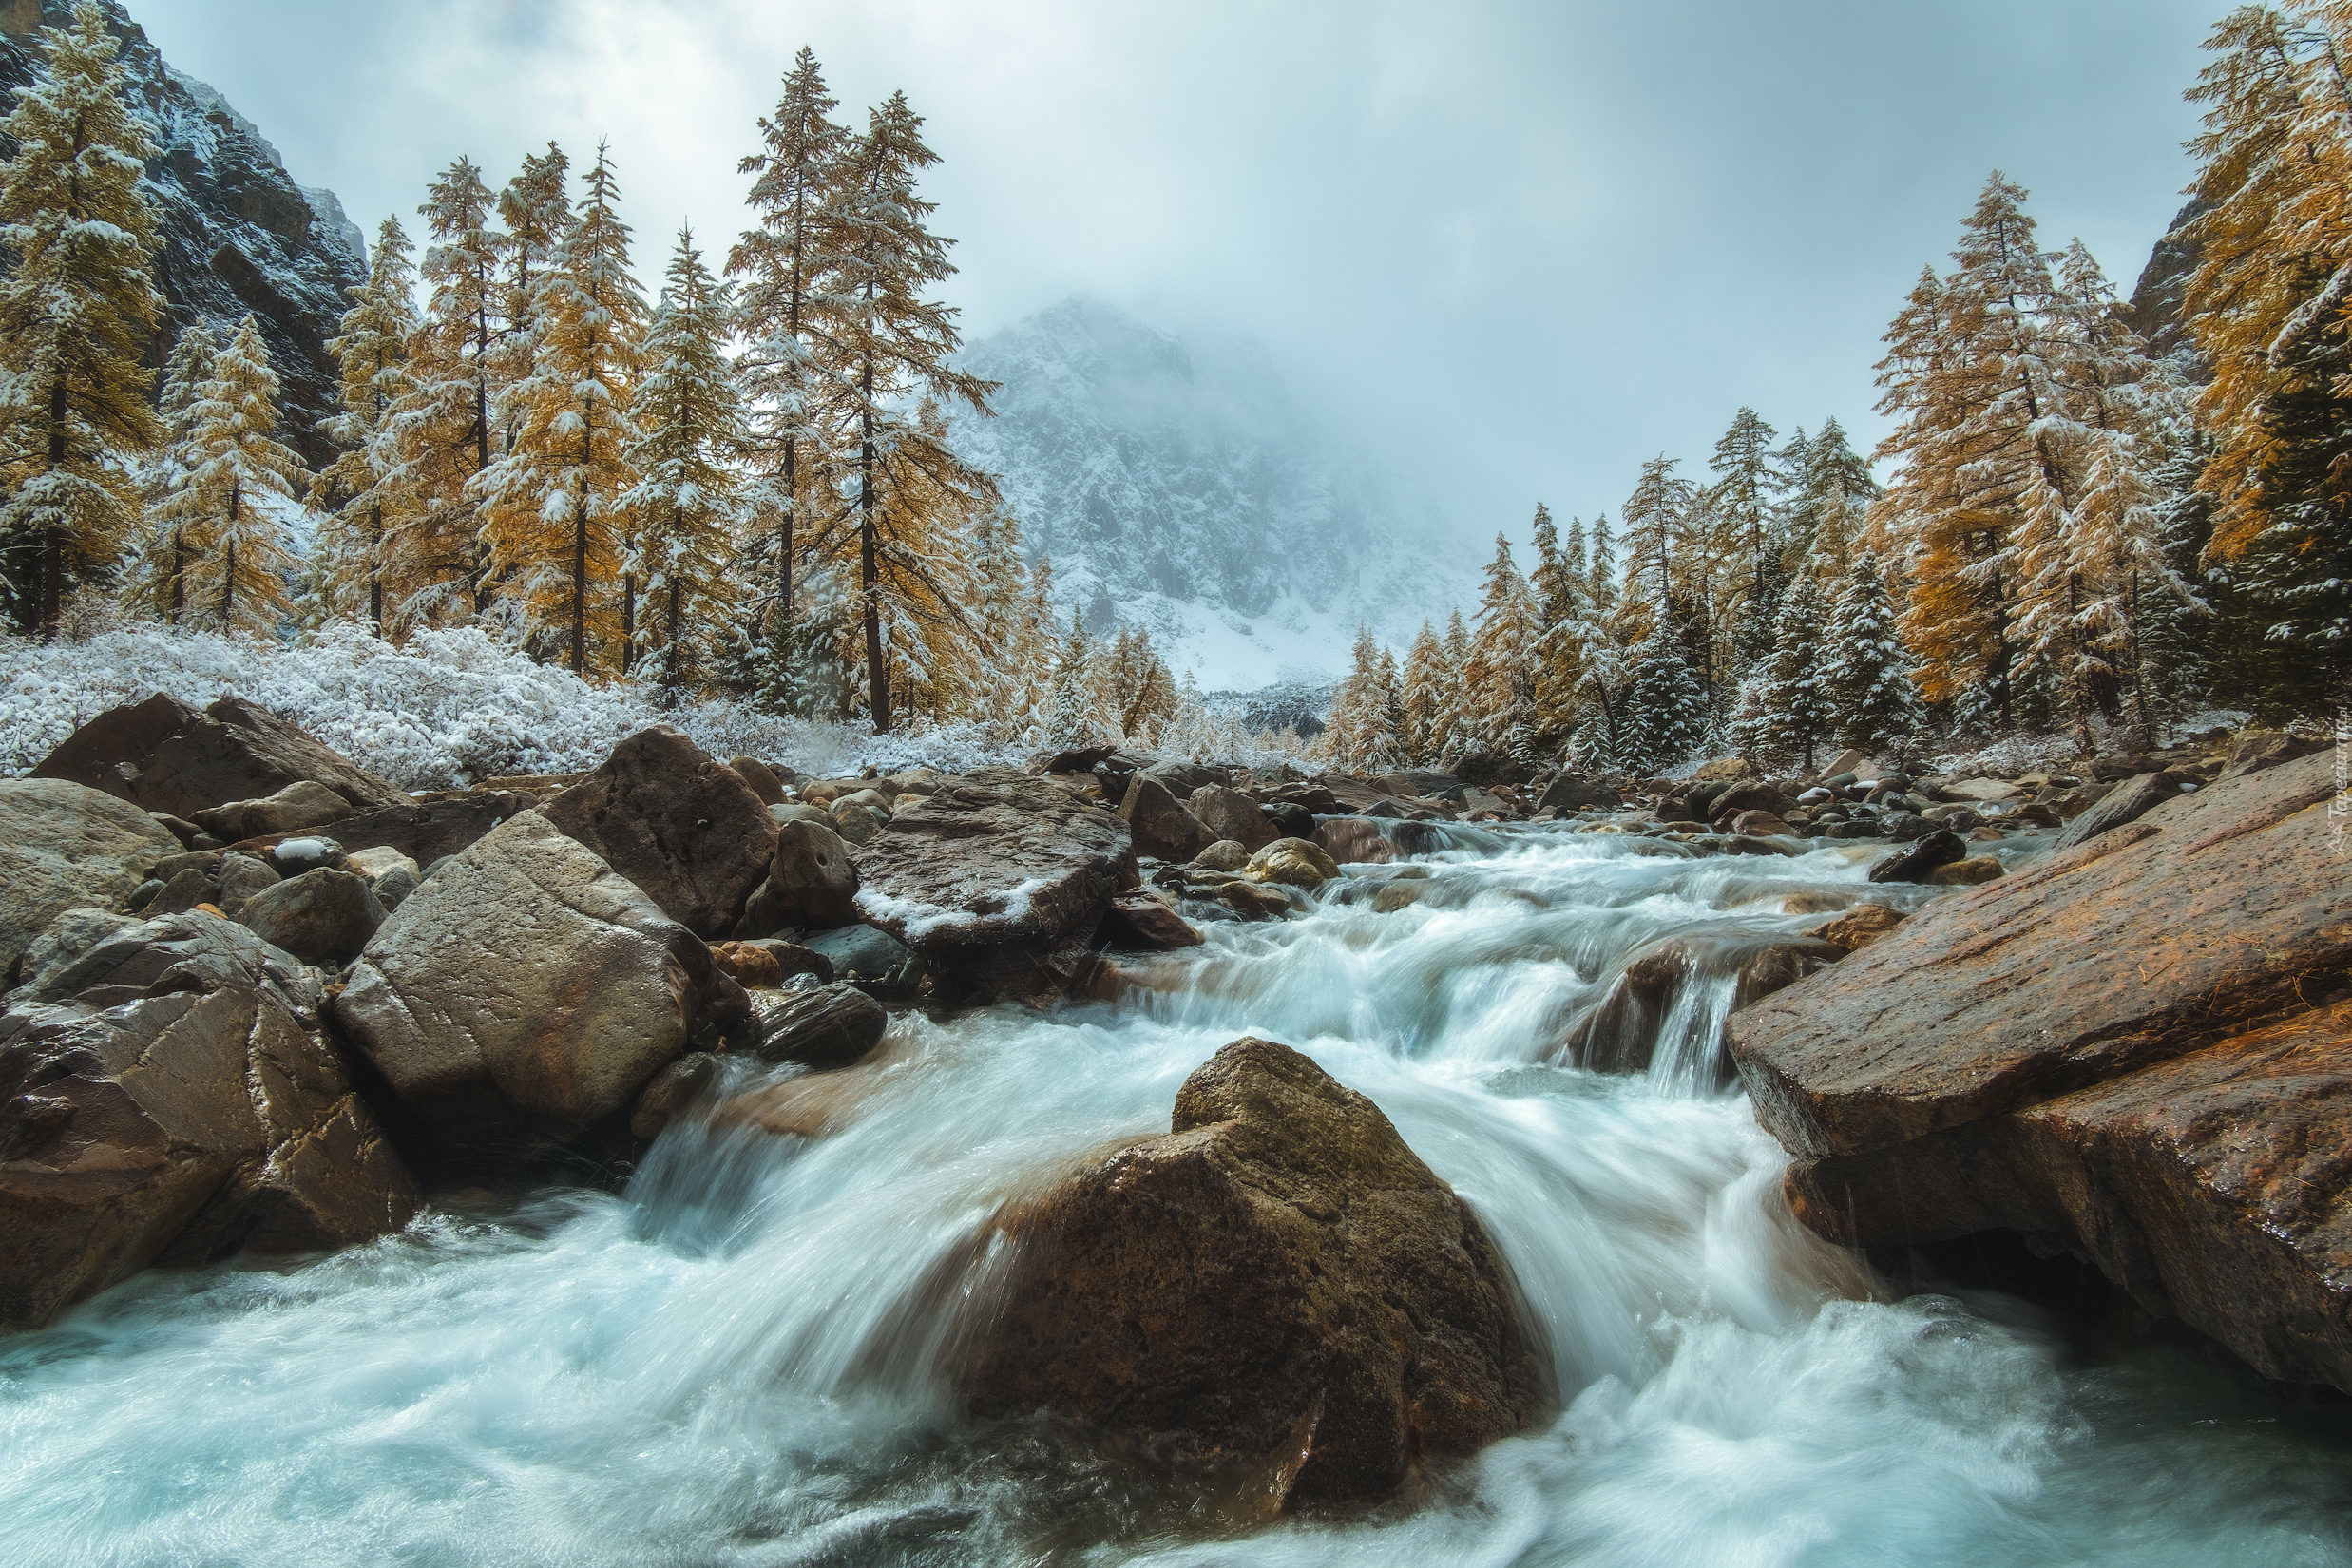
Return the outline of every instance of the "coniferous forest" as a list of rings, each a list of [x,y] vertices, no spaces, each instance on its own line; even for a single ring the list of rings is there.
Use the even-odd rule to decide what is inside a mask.
[[[342,621],[400,644],[421,630],[471,624],[573,674],[870,725],[974,722],[1003,744],[1197,740],[1216,732],[1138,627],[1089,627],[1053,603],[1051,563],[1024,552],[1021,523],[946,437],[950,407],[986,414],[992,386],[959,368],[956,314],[931,297],[955,268],[921,185],[935,158],[904,94],[850,115],[804,48],[743,160],[747,223],[720,255],[685,231],[645,249],[618,214],[623,154],[601,145],[583,165],[551,143],[501,185],[460,156],[422,194],[415,234],[387,219],[330,345],[343,376],[327,464],[303,467],[262,336],[194,324],[159,348],[163,319],[139,165],[155,149],[124,105],[113,43],[94,14],[57,33],[42,83],[11,110],[0,193],[11,259],[0,305],[9,384],[0,553],[10,624],[29,639],[116,617],[277,639]],[[2352,239],[2331,198],[2351,152],[2334,82],[2343,18],[2310,5],[2233,11],[2210,37],[2192,201],[2170,239],[2192,256],[2172,350],[2159,354],[2083,245],[2045,245],[2024,190],[1998,173],[1893,313],[1877,373],[1889,437],[1861,452],[1835,417],[1784,430],[1742,408],[1702,463],[1658,455],[1614,507],[1560,522],[1539,504],[1526,545],[1498,535],[1477,604],[1396,649],[1361,638],[1314,751],[1357,768],[1491,755],[1643,775],[1722,753],[1800,765],[1828,748],[1917,753],[2023,734],[2151,747],[2200,714],[2243,713],[2271,723],[2322,716],[2347,679],[2340,298]]]

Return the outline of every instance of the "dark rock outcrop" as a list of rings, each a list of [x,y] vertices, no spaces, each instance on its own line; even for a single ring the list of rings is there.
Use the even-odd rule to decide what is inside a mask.
[[[860,918],[855,902],[860,877],[848,847],[832,828],[804,820],[779,822],[767,878],[747,905],[744,923],[747,934],[762,934],[787,928],[826,929],[857,924]]]
[[[309,963],[336,969],[359,954],[389,914],[362,875],[322,868],[267,886],[228,911],[265,941]]]
[[[881,1040],[889,1025],[889,1016],[882,1004],[850,984],[837,982],[804,990],[766,994],[754,999],[756,1042],[750,1050],[772,1062],[797,1062],[815,1067],[847,1066],[867,1055]]]
[[[1202,945],[1201,933],[1182,918],[1175,909],[1146,889],[1116,894],[1110,901],[1101,930],[1106,947],[1141,951],[1165,951]]]
[[[1474,1214],[1414,1154],[1373,1102],[1339,1085],[1302,1054],[1259,1039],[1226,1045],[1178,1093],[1170,1134],[1139,1141],[1067,1179],[1002,1222],[1018,1250],[1002,1308],[963,1360],[960,1384],[970,1410],[985,1418],[1050,1411],[1141,1447],[1163,1463],[1258,1491],[1272,1506],[1378,1498],[1434,1461],[1467,1454],[1540,1418],[1553,1398],[1543,1355],[1524,1328],[1504,1266]]]
[[[1162,779],[1148,772],[1133,774],[1119,807],[1119,815],[1127,822],[1138,852],[1173,863],[1187,862],[1216,838],[1171,790]]]
[[[177,838],[144,813],[110,794],[74,783],[51,779],[0,779],[0,983],[5,983],[20,957],[55,918],[71,908],[113,906],[140,888],[152,868],[180,850]]]
[[[2049,861],[1931,904],[1863,952],[1731,1020],[1732,1049],[1760,1119],[1797,1156],[1787,1183],[1796,1212],[1823,1235],[1856,1244],[1926,1242],[2001,1228],[2089,1259],[2152,1310],[2180,1314],[2274,1377],[2328,1381],[2352,1390],[2352,1208],[2341,1157],[2352,1121],[2352,1059],[2343,1003],[2352,992],[2352,886],[2329,838],[2333,760],[2314,755],[2177,797]]]
[[[1793,939],[1740,930],[1711,935],[1688,933],[1666,938],[1626,955],[1596,1002],[1578,1015],[1557,1051],[1560,1060],[1597,1072],[1637,1073],[1648,1071],[1675,1004],[1690,987],[1731,981],[1731,1009],[1742,1008],[1844,957],[1845,948],[1814,937]],[[1710,1065],[1708,1072],[1728,1081],[1731,1069]]]
[[[2053,850],[2063,852],[2101,833],[2137,819],[2155,806],[2182,793],[2179,782],[2164,773],[2141,774],[2116,785],[2069,823],[2053,843]]]
[[[365,241],[332,192],[296,185],[271,143],[214,89],[171,68],[118,0],[100,0],[108,30],[121,41],[130,110],[149,125],[159,152],[146,165],[143,188],[158,211],[161,245],[155,271],[167,306],[168,337],[201,318],[226,335],[249,313],[258,317],[282,387],[281,436],[315,468],[332,460],[332,449],[316,425],[338,411],[338,367],[326,347],[349,303],[346,291],[367,277]],[[43,52],[36,27],[69,25],[73,0],[15,0],[0,9],[0,86],[12,92],[35,80]],[[150,358],[160,366],[170,343],[159,340]]]
[[[1195,790],[1190,798],[1188,808],[1209,832],[1209,843],[1233,840],[1254,853],[1283,835],[1253,799],[1234,790],[1211,785]]]
[[[1914,835],[1903,849],[1885,855],[1871,866],[1867,878],[1873,883],[1924,883],[1936,869],[1967,858],[1966,842],[1949,830],[1936,829]]]
[[[1113,893],[1137,886],[1136,857],[1125,822],[1042,778],[1006,770],[984,770],[909,802],[876,837],[854,853],[861,885],[856,903],[865,920],[897,937],[955,983],[989,996],[1040,1003],[1066,989]]]
[[[32,771],[32,777],[64,779],[105,792],[147,811],[185,817],[229,802],[258,800],[305,780],[323,785],[360,812],[406,804],[410,798],[389,781],[359,769],[297,727],[239,698],[222,697],[201,711],[160,692],[141,703],[111,708],[78,728]]]
[[[538,808],[547,822],[588,848],[646,894],[662,912],[706,940],[733,934],[750,898],[770,873],[779,829],[759,798],[734,770],[707,755],[680,732],[661,724],[626,738],[589,776]]]
[[[354,805],[327,786],[305,778],[261,799],[230,803],[194,813],[191,820],[198,829],[227,844],[253,838],[288,834],[326,826],[355,814]]]
[[[20,1001],[0,1015],[0,1327],[37,1327],[67,1307],[156,1261],[201,1262],[238,1249],[290,1253],[342,1246],[402,1227],[415,1208],[416,1185],[330,1051],[303,1027],[271,985],[189,985],[104,1006]]]

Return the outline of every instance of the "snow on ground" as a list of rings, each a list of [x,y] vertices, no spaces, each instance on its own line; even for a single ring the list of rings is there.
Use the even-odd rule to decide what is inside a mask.
[[[658,690],[622,683],[601,685],[538,663],[472,628],[419,634],[398,649],[347,623],[304,636],[293,644],[146,627],[48,645],[0,637],[0,776],[21,776],[83,722],[108,708],[163,692],[201,706],[225,694],[245,698],[293,721],[353,760],[411,791],[462,787],[488,776],[583,771],[597,766],[623,737],[655,722],[671,722],[715,756],[752,755],[816,775],[853,775],[869,764],[886,772],[923,764],[955,772],[1013,759],[971,730],[956,727],[872,736],[857,725],[780,717],[722,701],[666,703]]]

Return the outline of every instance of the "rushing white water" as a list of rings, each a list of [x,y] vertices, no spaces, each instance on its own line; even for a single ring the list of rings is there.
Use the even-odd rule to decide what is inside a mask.
[[[1158,991],[1133,1004],[898,1020],[879,1061],[829,1080],[830,1128],[813,1139],[686,1125],[665,1134],[625,1192],[447,1198],[401,1236],[298,1266],[143,1275],[43,1331],[0,1342],[0,1564],[784,1564],[1116,1562],[1803,1565],[2352,1563],[2352,1419],[2342,1405],[2279,1402],[2208,1353],[2162,1348],[2081,1363],[2019,1303],[1918,1296],[1895,1303],[1857,1261],[1800,1231],[1778,1197],[1783,1156],[1719,1077],[1715,1044],[1731,983],[1701,966],[1673,1004],[1648,1074],[1605,1077],[1560,1063],[1558,1045],[1630,951],[1679,932],[1703,953],[1821,918],[1782,912],[1789,894],[1853,893],[1858,855],[1686,860],[1625,839],[1458,830],[1418,867],[1362,869],[1294,922],[1213,927],[1208,948],[1149,966]],[[1499,1444],[1418,1496],[1364,1515],[1245,1530],[1185,1513],[1052,1424],[966,1430],[946,1406],[938,1373],[992,1279],[986,1222],[998,1206],[1121,1138],[1164,1128],[1178,1084],[1219,1045],[1248,1030],[1291,1042],[1383,1106],[1414,1148],[1476,1207],[1508,1258],[1557,1362],[1565,1407],[1549,1428]],[[1377,913],[1378,884],[1427,871],[1418,903]]]

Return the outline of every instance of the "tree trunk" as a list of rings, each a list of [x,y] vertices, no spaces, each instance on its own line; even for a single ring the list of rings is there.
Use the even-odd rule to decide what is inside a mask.
[[[663,661],[663,684],[674,689],[679,683],[678,659],[682,590],[679,578],[674,573],[670,580]]]
[[[371,616],[374,635],[381,640],[384,632],[381,558],[383,538],[382,508],[380,503],[371,507],[372,527],[373,538],[370,558],[370,595]]]
[[[61,616],[63,577],[65,569],[65,539],[63,527],[53,523],[44,530],[38,611],[42,641],[46,643],[55,640]],[[49,406],[49,427],[47,446],[48,470],[52,475],[65,466],[67,454],[67,389],[62,370],[53,377]]]
[[[622,628],[623,635],[620,661],[621,672],[626,676],[633,667],[637,592],[635,572],[624,572],[623,583]]]
[[[569,640],[569,666],[576,676],[584,674],[584,612],[587,557],[587,500],[584,480],[576,498],[572,571],[572,597]]]
[[[236,546],[236,527],[239,519],[241,494],[239,487],[231,486],[224,540],[224,560],[220,611],[223,634],[234,630],[234,602],[237,572]]]
[[[877,549],[873,472],[875,456],[870,399],[872,392],[872,362],[868,358],[860,382],[865,403],[861,412],[860,555],[864,605],[864,629],[870,701],[875,734],[888,733],[891,726],[888,673],[880,624],[881,590]]]
[[[185,549],[184,529],[175,526],[172,536],[172,562],[168,623],[175,627],[180,624],[184,611],[185,594]]]

